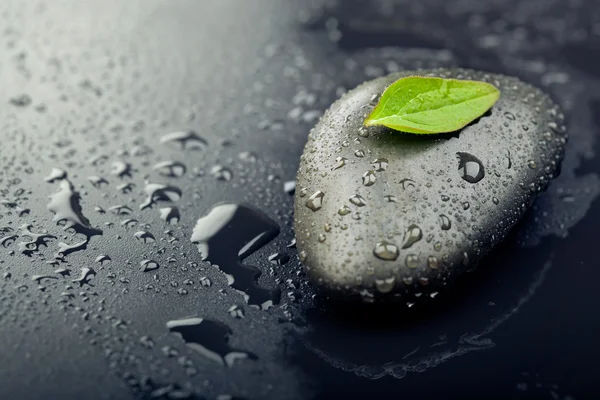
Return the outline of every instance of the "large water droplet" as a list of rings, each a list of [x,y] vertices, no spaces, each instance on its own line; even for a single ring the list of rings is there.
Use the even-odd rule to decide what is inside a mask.
[[[415,243],[422,239],[422,232],[420,228],[416,224],[412,224],[405,230],[404,239],[402,247],[402,249],[405,249],[410,247]]]
[[[459,159],[459,163],[458,168],[461,178],[470,183],[476,183],[482,180],[485,176],[484,167],[481,161],[477,158],[471,154],[462,152],[458,152],[457,155]]]
[[[60,225],[63,225],[65,230],[71,229],[78,233],[82,234],[89,238],[96,235],[102,235],[102,230],[91,227],[89,220],[83,215],[80,203],[80,197],[79,193],[75,191],[71,183],[66,180],[61,180],[58,192],[50,196],[50,202],[47,207],[49,211],[55,214],[53,221]]]
[[[325,195],[325,193],[319,190],[309,197],[309,198],[306,202],[306,206],[313,211],[317,211],[322,208],[323,199]]]
[[[395,244],[384,241],[381,241],[376,244],[374,248],[373,253],[377,258],[388,261],[393,261],[397,259],[399,255],[399,248]]]
[[[376,181],[376,176],[374,171],[370,170],[369,170],[362,175],[362,182],[364,186],[372,186]]]
[[[264,309],[279,301],[280,293],[279,289],[268,289],[258,286],[257,280],[262,272],[256,267],[241,264],[242,260],[263,246],[277,236],[279,232],[279,226],[265,214],[249,206],[228,203],[216,206],[205,216],[198,220],[193,230],[191,241],[197,245],[202,258],[218,266],[220,270],[231,277],[230,286],[244,293],[249,304],[259,306]]]
[[[140,262],[140,268],[142,272],[147,272],[155,270],[159,268],[159,264],[156,261],[152,260],[144,260]]]

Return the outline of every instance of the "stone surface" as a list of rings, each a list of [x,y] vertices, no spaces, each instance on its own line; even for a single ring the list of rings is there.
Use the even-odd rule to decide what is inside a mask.
[[[334,103],[310,133],[298,170],[295,203],[295,229],[300,258],[310,277],[322,287],[345,298],[361,298],[365,301],[397,299],[410,305],[425,298],[432,298],[453,282],[456,277],[473,268],[502,239],[559,170],[566,140],[563,114],[550,98],[539,90],[514,78],[461,69],[400,72],[364,83]],[[362,122],[376,104],[378,98],[387,86],[401,77],[415,74],[488,81],[501,89],[501,98],[488,113],[459,132],[431,137],[394,132],[384,127],[363,127]]]

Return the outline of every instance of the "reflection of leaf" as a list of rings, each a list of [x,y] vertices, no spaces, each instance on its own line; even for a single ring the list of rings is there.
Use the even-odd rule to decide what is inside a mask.
[[[376,107],[363,123],[367,126],[382,125],[396,130],[418,134],[430,134],[452,132],[460,129],[482,115],[493,106],[500,96],[499,90],[494,86],[488,83],[475,81],[413,76],[400,79],[389,86],[382,95]]]

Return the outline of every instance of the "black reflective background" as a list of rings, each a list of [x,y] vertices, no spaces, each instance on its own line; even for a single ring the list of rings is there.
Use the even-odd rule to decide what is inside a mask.
[[[600,8],[595,1],[539,0],[535,1],[477,0],[257,2],[241,1],[0,1],[1,160],[0,317],[0,399],[62,398],[243,398],[254,399],[371,398],[584,399],[597,397],[598,265],[595,249],[600,218],[598,140],[600,101]],[[547,90],[564,109],[571,137],[561,174],[504,243],[478,268],[435,304],[418,309],[343,307],[319,296],[305,278],[292,245],[292,197],[283,187],[293,179],[308,131],[332,101],[362,81],[396,70],[457,65],[514,75]],[[262,272],[255,287],[251,281],[244,286],[280,294],[279,302],[267,310],[251,307],[223,273],[202,259],[191,237],[196,223],[218,203],[247,204],[253,208],[234,215],[236,227],[250,226],[277,223],[280,233],[264,247],[245,251],[239,265],[254,266]],[[227,254],[212,259],[229,260],[242,249],[225,239],[213,245]],[[201,139],[168,135],[193,130]],[[68,181],[52,168],[66,171]]]

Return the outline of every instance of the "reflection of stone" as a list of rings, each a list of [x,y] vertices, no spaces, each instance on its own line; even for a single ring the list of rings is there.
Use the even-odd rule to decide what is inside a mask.
[[[423,372],[455,358],[471,352],[487,349],[496,345],[489,337],[498,327],[520,311],[521,307],[530,300],[544,281],[548,271],[552,266],[552,262],[548,260],[538,272],[525,293],[518,299],[517,303],[506,312],[482,328],[472,333],[468,332],[459,337],[458,342],[451,342],[445,337],[441,337],[439,341],[423,346],[418,346],[397,360],[382,363],[362,364],[346,361],[331,355],[327,351],[317,347],[303,339],[304,346],[332,367],[369,379],[377,379],[387,376],[401,379],[411,372]],[[381,343],[376,343],[375,346],[381,346]]]

